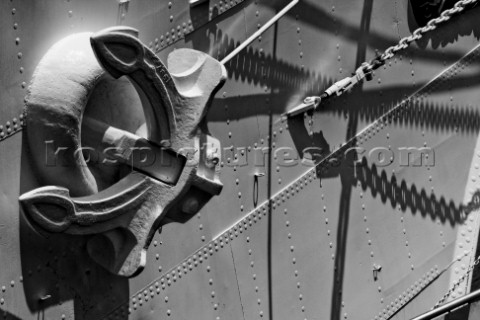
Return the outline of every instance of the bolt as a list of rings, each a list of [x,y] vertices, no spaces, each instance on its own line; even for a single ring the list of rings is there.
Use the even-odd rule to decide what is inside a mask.
[[[182,210],[184,213],[191,214],[191,215],[196,214],[199,210],[199,203],[197,199],[193,197],[190,197],[185,200],[182,206]]]
[[[205,163],[208,168],[212,168],[219,164],[219,158],[216,153],[210,152],[208,152],[207,155],[206,159],[206,163]]]
[[[171,141],[167,139],[163,140],[160,143],[160,144],[162,147],[166,147],[167,148],[171,146]]]
[[[52,296],[48,294],[46,295],[45,295],[39,298],[40,302],[46,301],[47,300],[51,298]]]

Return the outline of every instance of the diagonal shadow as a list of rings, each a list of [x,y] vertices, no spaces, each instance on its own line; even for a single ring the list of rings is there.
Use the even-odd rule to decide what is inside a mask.
[[[340,171],[341,190],[340,199],[336,249],[334,260],[334,271],[331,306],[331,320],[340,320],[342,312],[342,296],[347,243],[350,209],[350,204],[352,191],[353,167],[345,166],[346,170]],[[361,18],[360,33],[361,37],[369,36],[370,31],[370,24],[372,16],[373,4],[373,0],[365,0]],[[351,114],[348,119],[346,137],[346,141],[350,141],[356,135],[358,124],[358,114]],[[366,41],[359,41],[358,46],[355,66],[358,67],[365,61],[366,55],[367,45]],[[363,91],[363,83],[354,90],[355,94]]]
[[[20,320],[22,319],[18,317],[11,313],[6,310],[4,310],[0,308],[0,317],[1,315],[2,319],[9,320]],[[39,320],[45,320],[45,316],[40,314],[39,314],[37,318]]]

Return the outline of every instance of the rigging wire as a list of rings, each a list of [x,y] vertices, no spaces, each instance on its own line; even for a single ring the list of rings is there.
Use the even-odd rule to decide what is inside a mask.
[[[429,311],[410,320],[430,320],[435,318],[441,315],[451,311],[463,305],[472,303],[480,299],[480,288],[457,299],[448,302],[442,305],[440,305],[455,289],[466,277],[480,262],[480,256],[478,256],[473,263],[461,278],[457,281],[434,307]]]
[[[248,38],[240,45],[224,58],[222,60],[220,63],[224,65],[227,63],[235,56],[262,34],[274,24],[299,2],[299,0],[293,0],[287,5],[271,19],[266,23],[258,30]]]

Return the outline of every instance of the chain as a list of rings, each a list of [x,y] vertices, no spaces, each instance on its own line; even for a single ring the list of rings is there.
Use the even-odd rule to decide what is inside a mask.
[[[422,38],[424,34],[434,30],[441,24],[448,21],[455,15],[465,10],[468,5],[475,5],[479,0],[459,0],[453,7],[442,12],[439,17],[435,18],[431,20],[423,27],[417,29],[409,36],[402,38],[397,45],[392,46],[385,50],[383,54],[374,59],[365,66],[365,71],[367,72],[376,69],[384,64],[385,64],[386,60],[391,59],[395,54],[404,49],[408,48],[411,43],[418,40]]]
[[[465,279],[473,270],[480,262],[480,256],[478,256],[474,261],[473,263],[460,278],[456,281],[454,283],[442,297],[434,306],[432,309],[438,308],[441,304],[442,305],[445,301],[456,289]]]
[[[436,29],[440,25],[451,19],[455,15],[465,10],[467,6],[471,5],[475,6],[480,0],[459,0],[453,7],[442,12],[439,17],[432,19],[423,27],[418,28],[409,36],[402,38],[397,44],[386,49],[383,54],[378,56],[369,62],[364,62],[355,72],[352,77],[348,77],[336,82],[323,92],[321,96],[306,97],[302,104],[288,111],[286,115],[291,117],[309,110],[317,108],[321,101],[334,95],[339,96],[361,82],[366,78],[368,82],[373,79],[372,75],[373,71],[384,65],[386,61],[390,59],[399,52],[409,47],[411,43],[420,39],[427,33]]]

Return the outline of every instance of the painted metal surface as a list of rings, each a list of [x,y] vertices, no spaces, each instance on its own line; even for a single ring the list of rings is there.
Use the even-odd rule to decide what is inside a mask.
[[[281,0],[210,1],[191,6],[188,0],[28,1],[1,1],[0,94],[0,210],[0,318],[17,319],[409,319],[430,309],[440,300],[447,301],[471,291],[478,283],[475,270],[464,277],[477,254],[478,214],[475,197],[478,187],[480,162],[478,97],[479,49],[478,7],[466,12],[375,72],[374,80],[311,113],[288,120],[281,115],[311,94],[318,94],[330,84],[354,71],[359,65],[417,28],[409,1],[303,0],[274,26],[227,64],[228,80],[216,97],[207,117],[209,132],[220,140],[223,149],[219,173],[224,189],[187,223],[166,225],[152,240],[145,269],[138,277],[128,280],[110,275],[83,253],[88,237],[39,234],[25,219],[17,201],[20,194],[39,186],[29,165],[22,129],[24,100],[35,66],[54,43],[70,34],[123,24],[139,29],[141,39],[164,60],[176,48],[194,48],[221,59],[289,3]],[[428,148],[430,156],[406,158],[406,148]],[[469,311],[474,320],[479,306]],[[355,148],[345,157],[345,149]],[[321,162],[316,169],[312,161]]]

